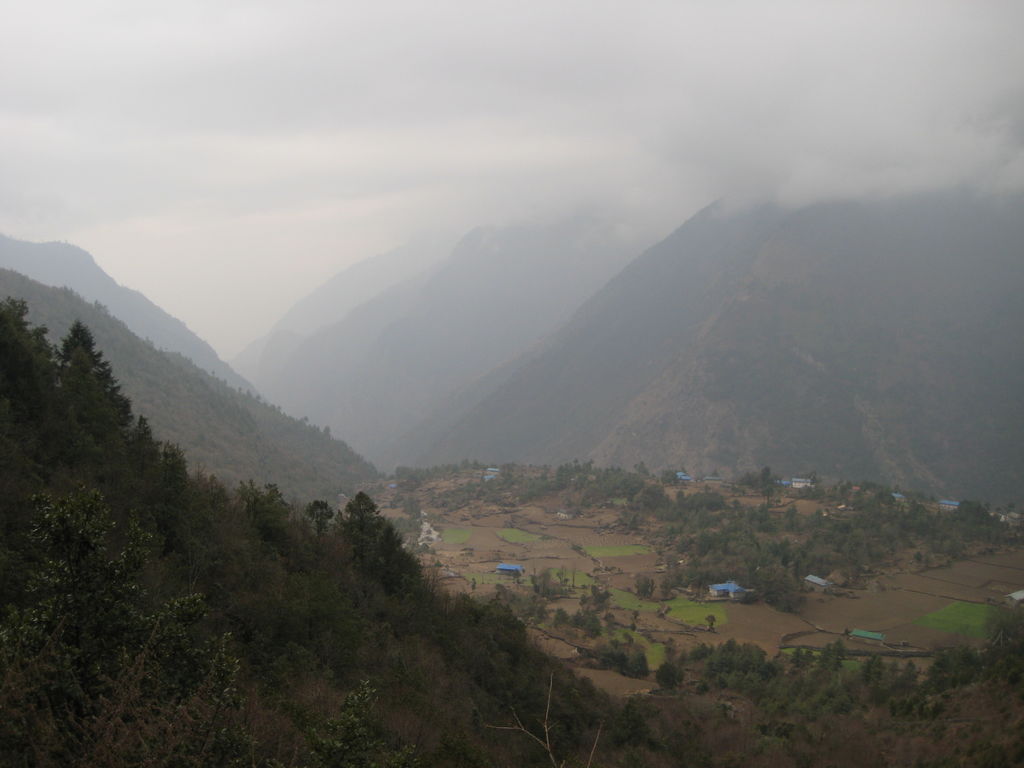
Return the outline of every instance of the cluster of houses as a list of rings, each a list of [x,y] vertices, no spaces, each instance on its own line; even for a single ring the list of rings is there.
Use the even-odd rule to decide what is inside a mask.
[[[677,471],[675,474],[677,483],[684,484],[696,482],[696,479],[684,471]],[[710,483],[723,483],[724,481],[722,477],[715,475],[706,475],[701,478],[701,482]]]
[[[813,487],[815,481],[809,478],[794,477],[790,479],[781,479],[776,481],[776,483],[786,488],[801,489]],[[696,479],[685,471],[675,471],[676,483],[684,484],[696,482]],[[711,483],[725,483],[724,479],[717,475],[705,475],[700,478],[700,482]]]
[[[708,598],[713,599],[728,599],[732,600],[741,599],[752,590],[743,587],[734,581],[730,580],[722,583],[709,585],[708,590]],[[812,574],[804,577],[804,585],[813,591],[827,592],[836,587],[834,583],[826,579]]]

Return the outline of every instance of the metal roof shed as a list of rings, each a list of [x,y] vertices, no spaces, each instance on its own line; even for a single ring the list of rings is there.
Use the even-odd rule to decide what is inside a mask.
[[[883,633],[869,631],[858,629],[854,629],[849,632],[850,637],[868,640],[875,640],[879,642],[884,642],[885,636]]]
[[[725,592],[732,594],[746,592],[747,590],[731,580],[724,583],[711,585],[708,588],[716,592]]]

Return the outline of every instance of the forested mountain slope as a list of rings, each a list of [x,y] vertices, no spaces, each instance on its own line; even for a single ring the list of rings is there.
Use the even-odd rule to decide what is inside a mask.
[[[629,251],[612,226],[585,216],[551,223],[474,230],[461,241],[448,259],[425,274],[395,286],[350,312],[343,321],[326,327],[304,339],[264,369],[255,385],[288,411],[328,425],[379,465],[387,468],[408,455],[403,438],[412,425],[477,378],[523,350],[554,329],[627,261]]]
[[[525,628],[505,605],[445,595],[403,548],[401,537],[361,492],[336,516],[331,505],[290,506],[275,487],[248,483],[231,491],[212,478],[191,475],[178,448],[155,441],[144,420],[137,419],[91,329],[77,322],[54,346],[26,322],[23,303],[4,301],[0,303],[0,590],[0,748],[0,765],[61,766],[300,767],[353,766],[520,766],[548,764],[544,751],[525,736],[488,729],[487,724],[508,722],[513,709],[532,725],[541,716],[553,726],[552,749],[565,756],[585,755],[603,718],[614,718],[620,709],[529,643]]]
[[[167,313],[139,292],[119,285],[97,265],[92,256],[81,248],[65,243],[29,243],[0,235],[0,268],[10,269],[49,286],[70,288],[88,301],[101,303],[116,317],[121,320],[140,338],[148,339],[159,348],[184,355],[203,370],[210,372],[235,387],[252,388],[250,384],[223,361],[209,345],[195,334],[181,321]]]
[[[432,447],[418,456],[424,464],[476,456],[491,461],[554,462],[578,457],[627,466],[643,461],[652,468],[683,465],[696,473],[737,472],[768,464],[782,472],[875,479],[956,495],[1008,498],[1022,493],[1024,406],[1018,394],[1024,390],[1024,303],[1024,202],[1019,198],[980,198],[957,192],[875,202],[835,202],[792,211],[768,206],[734,213],[719,205],[705,210],[630,265],[581,308],[556,335],[464,400],[479,404],[438,423]]]
[[[236,390],[201,370],[184,357],[159,350],[131,333],[125,324],[96,305],[90,304],[68,289],[48,287],[8,270],[0,270],[0,298],[11,296],[28,301],[30,322],[48,327],[51,339],[61,338],[76,319],[93,329],[97,345],[116,368],[125,393],[131,398],[137,412],[147,418],[157,437],[182,446],[193,467],[215,475],[230,487],[253,478],[277,484],[285,494],[303,499],[323,497],[334,498],[339,491],[347,492],[376,476],[375,469],[342,442],[334,439],[325,431],[290,417],[252,395]]]

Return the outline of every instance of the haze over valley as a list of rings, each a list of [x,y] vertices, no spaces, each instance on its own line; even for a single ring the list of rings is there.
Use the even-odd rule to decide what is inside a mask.
[[[814,768],[1007,766],[1024,764],[1024,53],[1024,5],[1012,2],[586,2],[178,3],[54,2],[8,8],[0,30],[0,385],[0,764],[291,768],[596,766]]]

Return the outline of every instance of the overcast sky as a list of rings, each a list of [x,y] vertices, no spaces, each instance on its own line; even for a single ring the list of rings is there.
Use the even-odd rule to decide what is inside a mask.
[[[269,326],[295,301],[345,265],[424,235],[454,240],[470,227],[587,210],[606,213],[652,243],[716,197],[800,203],[824,197],[896,194],[924,187],[959,184],[995,191],[1024,187],[1024,2],[867,2],[526,0],[309,2],[0,0],[0,232],[27,240],[67,240],[87,249],[115,279],[148,295],[230,357]]]

